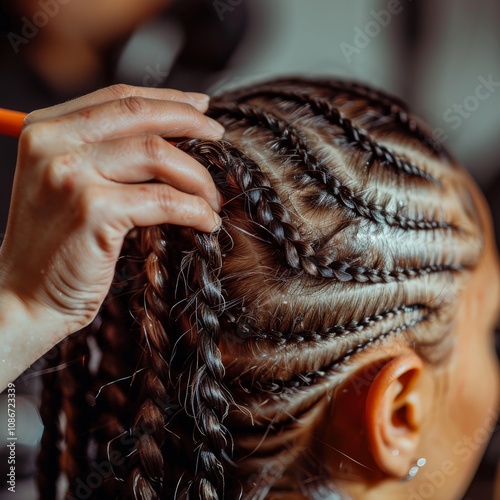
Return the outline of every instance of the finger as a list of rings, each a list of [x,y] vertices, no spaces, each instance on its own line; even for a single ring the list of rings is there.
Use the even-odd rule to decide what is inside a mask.
[[[205,94],[194,92],[184,92],[173,89],[147,88],[119,84],[111,86],[62,104],[40,110],[35,111],[29,114],[25,121],[26,125],[39,121],[51,119],[84,110],[86,108],[94,106],[115,100],[123,99],[134,96],[157,100],[162,100],[189,104],[202,112],[207,111],[209,100],[209,96]]]
[[[184,137],[216,140],[222,137],[224,129],[218,122],[206,116],[189,104],[157,100],[140,97],[130,97],[125,99],[107,102],[58,118],[43,122],[44,134],[47,139],[64,137],[69,144],[72,140],[76,145],[83,143],[93,143],[142,134],[152,134],[173,138]],[[41,128],[41,124],[33,124],[31,128],[37,127]],[[30,126],[24,132],[30,131]]]
[[[162,224],[171,224],[188,227],[206,232],[210,232],[219,228],[221,223],[220,217],[203,198],[185,193],[165,184],[153,184],[125,185],[113,186],[106,194],[107,216],[123,223],[124,229],[128,231],[134,227],[143,227]]]
[[[204,198],[214,210],[221,211],[221,198],[207,169],[186,153],[168,143],[167,141],[156,135],[143,135],[100,143],[94,146],[90,159],[96,171],[103,177],[114,182],[125,183],[138,183],[155,180],[165,183],[183,192]]]

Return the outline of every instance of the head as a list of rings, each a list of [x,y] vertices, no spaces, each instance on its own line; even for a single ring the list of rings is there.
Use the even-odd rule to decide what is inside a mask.
[[[127,293],[111,295],[99,319],[87,332],[93,346],[91,357],[81,335],[68,342],[62,356],[68,360],[85,356],[62,386],[62,404],[69,422],[62,464],[73,492],[89,472],[91,459],[113,465],[102,486],[115,494],[125,489],[147,499],[159,495],[183,498],[353,498],[431,498],[456,498],[470,480],[494,424],[498,405],[498,369],[492,337],[498,311],[500,274],[487,207],[471,179],[398,100],[363,86],[339,81],[285,80],[261,84],[215,97],[210,111],[227,129],[222,142],[187,141],[178,145],[207,167],[224,196],[223,227],[217,234],[200,234],[184,228],[158,227],[133,232],[128,238],[118,272],[134,277]],[[412,481],[401,481],[421,457],[427,465]]]

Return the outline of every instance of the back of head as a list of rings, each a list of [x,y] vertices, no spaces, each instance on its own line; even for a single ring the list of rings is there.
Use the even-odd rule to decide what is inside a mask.
[[[127,241],[119,267],[132,284],[110,298],[96,324],[88,330],[95,352],[77,370],[69,384],[79,384],[78,393],[95,397],[63,394],[63,407],[68,415],[67,444],[63,467],[71,483],[92,471],[91,460],[113,462],[112,472],[99,487],[111,494],[136,493],[137,498],[172,497],[187,498],[269,498],[274,492],[286,498],[321,498],[336,489],[334,476],[325,454],[320,431],[326,407],[336,400],[335,388],[359,368],[363,356],[385,357],[393,345],[410,346],[428,364],[444,363],[453,340],[450,332],[460,290],[482,251],[483,234],[467,176],[402,103],[378,91],[350,82],[282,79],[226,93],[213,99],[210,113],[227,128],[223,142],[186,141],[178,145],[207,167],[225,198],[222,229],[216,234],[204,234],[177,227],[159,227],[133,231]],[[89,437],[84,428],[89,422],[71,423],[74,410],[87,414],[95,433]],[[130,306],[134,320],[127,319]]]

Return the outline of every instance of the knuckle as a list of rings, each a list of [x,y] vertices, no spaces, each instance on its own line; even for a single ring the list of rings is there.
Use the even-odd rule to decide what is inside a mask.
[[[160,208],[167,214],[171,212],[175,212],[178,223],[183,226],[190,227],[197,225],[202,221],[213,219],[212,210],[207,202],[202,198],[194,195],[189,197],[189,203],[182,195],[179,199],[179,193],[174,189],[169,186],[165,186],[156,191],[156,200]],[[183,210],[176,209],[174,208],[181,203]]]
[[[175,204],[175,197],[173,189],[169,186],[163,186],[162,188],[157,190],[156,195],[158,205],[166,212],[170,211],[172,206]]]
[[[193,125],[197,125],[201,124],[203,119],[203,115],[192,106],[188,104],[182,103],[180,107],[181,114],[187,123]]]
[[[150,107],[146,99],[138,96],[129,96],[124,98],[119,101],[122,112],[129,114],[143,116],[147,116],[150,111]]]
[[[104,195],[97,189],[84,188],[80,192],[77,198],[75,209],[80,216],[82,220],[87,221],[98,220],[97,217],[104,213],[106,209],[106,200]]]
[[[212,210],[206,200],[200,197],[196,196],[195,198],[196,202],[196,207],[198,215],[203,216],[211,215],[212,214]]]
[[[173,101],[176,102],[182,102],[182,100],[187,98],[186,92],[176,89],[172,89],[168,88],[170,89],[165,89],[165,93],[168,97],[168,99]]]
[[[192,196],[192,211],[185,211],[185,225],[190,226],[195,222],[202,220],[209,219],[211,220],[213,218],[212,214],[212,210],[208,203],[202,198],[198,196]]]
[[[110,255],[115,253],[121,247],[126,230],[122,222],[113,215],[113,210],[110,210],[109,192],[103,187],[96,187],[95,185],[87,184],[81,188],[72,200],[71,207],[74,217],[77,226],[85,227],[91,229],[96,242],[100,250]]]
[[[20,147],[20,151],[27,154],[29,156],[36,156],[43,150],[47,143],[46,135],[48,125],[40,122],[35,122],[24,126],[24,127],[19,140]]]
[[[58,159],[54,159],[49,162],[45,170],[44,181],[44,185],[48,188],[58,188],[59,184],[59,181],[62,176],[60,162]]]
[[[113,99],[123,99],[135,95],[136,91],[135,87],[125,84],[119,83],[111,86],[107,88],[107,91]]]
[[[147,157],[154,162],[159,163],[163,163],[166,158],[167,142],[159,136],[155,135],[147,135],[144,139],[144,150]]]
[[[69,195],[73,194],[76,188],[76,182],[74,173],[75,157],[69,154],[53,158],[48,164],[45,170],[43,181],[44,183],[44,187],[52,191],[57,190]]]
[[[33,111],[27,115],[26,116],[23,121],[23,127],[25,128],[32,124],[37,122],[37,116],[41,113],[38,111]]]

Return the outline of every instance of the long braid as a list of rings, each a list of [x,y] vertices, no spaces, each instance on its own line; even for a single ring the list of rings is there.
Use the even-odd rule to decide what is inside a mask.
[[[142,233],[146,252],[145,273],[146,282],[144,292],[138,296],[136,319],[139,326],[140,344],[143,350],[142,363],[143,372],[137,374],[138,398],[135,402],[136,413],[131,424],[130,435],[137,441],[130,457],[129,471],[127,481],[127,494],[133,498],[142,499],[161,498],[164,482],[164,446],[166,438],[165,421],[170,382],[169,375],[169,366],[171,347],[168,331],[169,315],[170,310],[167,297],[169,282],[167,267],[167,236],[165,228],[154,227],[146,230]]]
[[[61,358],[61,343],[55,347],[55,356],[46,368],[45,372],[42,376],[42,386],[40,412],[40,416],[44,427],[40,445],[40,451],[37,458],[37,484],[43,500],[55,500],[57,491],[57,482],[60,472],[59,462],[60,456],[60,449],[62,434],[60,423],[61,401],[61,391],[60,380],[56,368],[60,362]]]
[[[88,401],[88,392],[90,388],[90,378],[88,369],[89,357],[89,350],[86,337],[89,327],[74,334],[61,347],[62,363],[66,366],[60,375],[64,380],[61,384],[63,398],[62,403],[63,409],[68,418],[64,434],[65,446],[61,457],[62,469],[68,480],[68,489],[66,493],[66,498],[76,495],[77,479],[85,479],[89,472],[89,465],[87,459],[87,447],[89,440],[89,434],[88,423],[90,419],[91,408]]]
[[[122,255],[117,261],[113,283],[93,327],[88,334],[89,345],[93,357],[91,371],[93,378],[92,393],[89,397],[93,405],[92,422],[88,424],[91,429],[91,440],[88,458],[93,458],[97,464],[101,464],[102,485],[91,484],[93,498],[100,499],[119,498],[123,496],[124,479],[127,475],[126,464],[126,457],[130,450],[127,432],[134,409],[130,402],[132,398],[131,384],[138,361],[138,346],[130,341],[134,321],[129,309],[130,296],[143,291],[142,268],[145,261],[138,243],[138,230],[133,230],[126,237],[122,250]]]
[[[93,491],[93,498],[115,498],[122,490],[125,473],[121,468],[122,457],[127,454],[119,444],[125,440],[124,433],[128,428],[133,409],[130,403],[130,382],[134,372],[136,360],[136,346],[130,344],[130,335],[132,319],[128,311],[128,304],[119,297],[109,297],[100,315],[101,323],[94,336],[95,346],[99,351],[100,361],[94,377],[95,382],[93,387],[94,405],[94,418],[92,424],[92,434],[96,447],[96,462],[111,464],[105,473],[106,477],[98,491]],[[114,464],[110,457],[112,453],[120,453]]]
[[[341,183],[339,179],[330,172],[315,155],[311,150],[302,134],[291,125],[270,112],[262,110],[254,106],[242,105],[215,105],[212,112],[212,116],[221,116],[225,115],[234,116],[242,120],[268,128],[284,146],[280,153],[287,153],[296,152],[303,165],[303,175],[313,179],[320,184],[341,204],[358,215],[376,222],[382,222],[392,226],[400,227],[404,229],[427,230],[450,227],[450,223],[434,220],[414,220],[397,213],[390,212],[377,204],[368,202],[357,195],[349,188]]]
[[[191,404],[198,432],[197,443],[198,458],[196,475],[191,490],[193,499],[214,500],[224,497],[224,464],[227,459],[226,450],[229,438],[227,429],[222,425],[229,409],[229,403],[223,383],[224,370],[219,349],[221,330],[218,315],[222,313],[223,301],[220,282],[218,278],[222,263],[222,256],[216,235],[195,234],[195,242],[197,251],[194,256],[195,276],[199,290],[194,297],[197,337],[196,351],[198,359],[198,367],[192,383]]]

